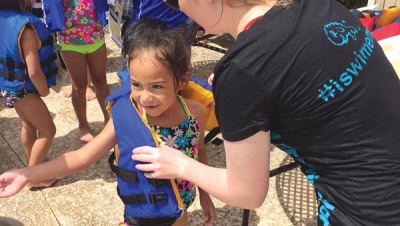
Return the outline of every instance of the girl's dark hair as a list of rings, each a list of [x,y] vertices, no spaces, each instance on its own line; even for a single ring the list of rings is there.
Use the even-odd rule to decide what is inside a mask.
[[[123,39],[124,51],[127,56],[128,63],[140,55],[140,53],[145,51],[154,50],[156,60],[165,68],[171,71],[174,77],[174,83],[177,84],[182,76],[189,70],[189,64],[190,60],[186,49],[186,45],[181,34],[174,30],[168,29],[161,21],[153,19],[142,18],[127,27]]]
[[[29,5],[31,4],[26,3],[26,0],[0,0],[0,9],[3,10],[13,10],[19,12],[26,12]]]

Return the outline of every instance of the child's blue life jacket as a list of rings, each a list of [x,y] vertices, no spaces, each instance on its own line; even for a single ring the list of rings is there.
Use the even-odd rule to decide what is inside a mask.
[[[27,69],[27,67],[23,59],[22,49],[20,49],[20,42],[23,29],[29,24],[32,29],[34,29],[38,37],[38,41],[39,47],[38,54],[42,70],[46,77],[47,83],[48,86],[55,85],[56,80],[57,68],[55,62],[56,56],[52,45],[53,41],[49,31],[39,18],[30,13],[21,13],[10,10],[0,10],[0,21],[2,32],[0,32],[0,89],[7,91],[19,91],[24,89],[31,91],[36,89],[30,79]]]
[[[176,185],[173,179],[167,179],[163,180],[157,179],[147,179],[144,175],[142,171],[137,171],[135,167],[138,163],[131,159],[133,149],[142,146],[148,146],[159,147],[156,136],[141,116],[135,104],[130,97],[130,83],[125,83],[106,98],[107,110],[113,121],[116,137],[118,142],[114,149],[114,153],[110,156],[109,161],[111,169],[117,176],[118,194],[125,206],[128,217],[141,218],[168,217],[181,217],[183,213],[183,204]]]
[[[94,0],[94,4],[96,9],[98,19],[101,26],[104,27],[108,24],[108,22],[107,18],[106,13],[108,13],[109,9],[109,5],[107,1],[108,0]]]
[[[44,17],[43,20],[49,30],[53,32],[60,31],[64,31],[66,28],[64,18],[64,14],[62,6],[62,0],[42,0],[42,8]]]

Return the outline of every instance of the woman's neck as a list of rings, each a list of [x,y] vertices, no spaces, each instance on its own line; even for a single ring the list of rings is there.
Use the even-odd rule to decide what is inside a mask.
[[[258,17],[262,16],[268,11],[272,8],[275,2],[268,2],[267,4],[263,5],[248,5],[240,7],[230,7],[231,10],[226,13],[231,13],[230,18],[239,18],[235,21],[231,21],[231,31],[228,32],[236,39],[239,33],[241,33],[249,22]]]

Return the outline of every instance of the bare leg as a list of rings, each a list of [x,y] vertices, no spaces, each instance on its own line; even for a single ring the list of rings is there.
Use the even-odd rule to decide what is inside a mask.
[[[92,88],[91,87],[91,78],[89,69],[87,69],[87,76],[88,84],[86,90],[86,100],[89,101],[96,99],[96,94]],[[67,98],[71,97],[72,95],[72,86],[68,86],[63,92],[63,96]]]
[[[91,101],[95,99],[96,99],[96,94],[92,88],[91,85],[92,84],[90,72],[88,67],[87,69],[87,75],[88,85],[86,89],[86,99],[87,101]]]
[[[72,92],[72,102],[74,110],[78,120],[79,126],[79,138],[81,142],[86,143],[93,139],[93,135],[91,134],[89,126],[86,115],[86,89],[88,84],[87,77],[87,65],[86,54],[82,54],[77,52],[71,51],[61,51],[62,58],[63,58],[69,72],[71,80]]]
[[[106,78],[106,72],[107,58],[106,47],[104,43],[99,49],[94,52],[87,55],[88,68],[90,72],[91,78],[96,91],[96,96],[104,117],[104,125],[107,121],[107,116],[106,118],[107,113],[105,107],[105,101],[106,97],[110,94],[110,90],[109,90]]]
[[[185,210],[181,218],[178,218],[172,226],[187,226],[188,224],[188,214],[186,210]]]
[[[30,166],[36,165],[44,162],[44,159],[48,153],[56,132],[55,126],[49,111],[42,99],[37,94],[30,94],[25,97],[17,101],[14,105],[15,109],[21,120],[22,127],[21,132],[21,140],[27,160],[27,165]],[[49,180],[47,181],[43,181],[30,185],[36,187],[47,187],[54,183],[55,180]],[[32,115],[32,109],[36,109],[35,110]]]

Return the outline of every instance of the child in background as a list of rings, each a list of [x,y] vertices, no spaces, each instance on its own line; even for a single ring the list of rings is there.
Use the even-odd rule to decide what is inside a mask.
[[[57,71],[54,59],[56,59],[52,45],[52,39],[45,25],[35,16],[28,11],[28,6],[35,3],[35,0],[31,0],[28,5],[27,0],[2,0],[0,3],[0,24],[2,24],[2,32],[0,32],[0,87],[1,95],[4,99],[6,105],[10,108],[14,107],[22,123],[21,136],[21,140],[27,161],[27,165],[31,166],[43,163],[48,152],[56,132],[55,126],[49,111],[41,97],[46,97],[49,93],[49,87],[55,84],[55,75]],[[28,184],[33,187],[48,187],[56,180],[50,179]]]
[[[94,91],[92,90],[91,85],[91,81],[90,72],[88,68],[87,72],[87,76],[88,82],[86,93],[86,100],[89,101],[96,99],[96,95]],[[36,0],[36,3],[39,3],[37,4],[33,4],[31,10],[31,12],[35,15],[40,18],[43,18],[42,1],[40,0]],[[68,86],[63,92],[63,96],[68,98],[72,96],[72,86]],[[63,70],[67,70],[67,69],[59,51],[57,51],[60,63],[61,69]]]
[[[118,162],[118,167],[124,162],[133,163],[131,156],[133,147],[125,144],[136,137],[140,137],[139,125],[130,127],[131,131],[121,129],[124,123],[133,120],[133,115],[125,113],[129,111],[118,111],[114,106],[122,106],[126,108],[134,108],[141,116],[141,122],[150,129],[156,140],[180,151],[204,164],[208,163],[204,142],[205,109],[199,102],[185,99],[178,95],[179,91],[185,88],[189,80],[189,64],[188,55],[182,38],[177,31],[170,30],[160,21],[148,19],[142,19],[128,27],[124,40],[124,49],[127,54],[128,64],[130,75],[130,89],[123,93],[125,99],[121,98],[113,103],[111,118],[101,133],[90,142],[77,151],[69,152],[47,163],[27,169],[20,169],[8,172],[0,176],[0,197],[5,197],[15,194],[28,182],[60,177],[75,173],[86,168],[104,156],[118,143],[115,155],[119,155]],[[186,226],[188,222],[187,211],[179,218],[173,217],[151,218],[131,217],[126,210],[125,221],[119,225],[135,226],[140,225]],[[191,182],[182,180],[175,180],[181,198],[186,209],[191,205],[195,197],[195,187]],[[208,193],[200,189],[200,203],[202,207],[206,225],[211,225],[215,219],[215,208]],[[114,96],[126,86],[123,86],[110,95]],[[129,101],[121,103],[121,99]],[[141,190],[130,193],[136,194]],[[120,113],[126,117],[119,117]]]
[[[91,80],[90,71],[88,67],[87,69],[87,82],[86,95],[86,99],[87,101],[91,101],[95,99],[96,99],[96,94],[94,91],[91,86]],[[63,96],[67,98],[70,98],[72,95],[72,86],[68,86],[63,92]],[[62,58],[60,58],[61,64],[66,64],[62,62]],[[65,68],[66,70],[66,67]]]
[[[61,48],[61,55],[65,63],[71,79],[72,92],[71,94],[73,107],[79,123],[79,138],[81,142],[87,143],[93,139],[86,116],[86,98],[88,85],[90,85],[87,77],[89,73],[96,91],[96,97],[99,103],[104,116],[104,123],[106,123],[106,111],[104,105],[105,98],[110,94],[106,79],[106,70],[107,60],[106,49],[103,30],[98,20],[93,0],[63,0],[63,8],[66,24],[66,30],[57,33],[57,43]]]

